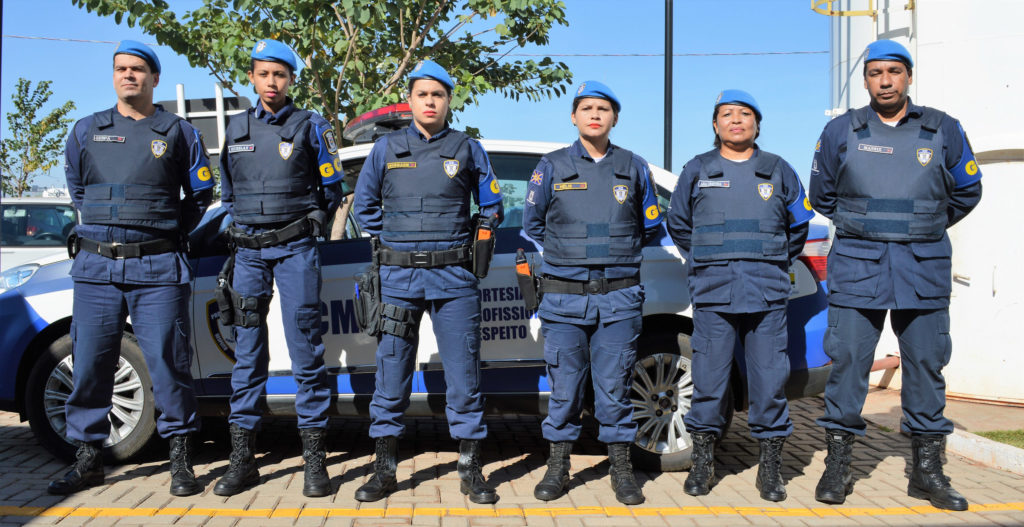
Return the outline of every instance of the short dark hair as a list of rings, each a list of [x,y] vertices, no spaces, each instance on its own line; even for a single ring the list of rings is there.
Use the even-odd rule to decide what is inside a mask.
[[[418,80],[426,79],[431,80],[436,80],[436,79],[424,77],[413,79],[408,83],[407,94],[411,95],[413,89],[414,83]],[[447,85],[442,82],[438,81],[444,87],[447,94],[450,99],[452,96],[452,91]]]
[[[912,72],[913,68],[910,65],[903,61],[898,61],[900,62],[904,65],[907,70],[908,76],[908,77],[912,77]],[[867,64],[870,62],[867,62],[863,64],[862,76],[866,78]]]
[[[255,61],[259,60],[263,62],[275,62],[284,65],[288,68],[290,74],[294,75],[295,74],[293,69],[290,65],[283,62],[259,59],[250,58],[250,66],[249,71],[255,71]]]
[[[755,119],[757,126],[757,130],[755,134],[755,140],[759,137],[760,133],[761,125],[761,119],[755,111]],[[722,144],[722,143],[719,135],[716,132],[713,143],[715,149],[720,149]],[[713,111],[712,121],[713,123],[717,121],[717,117],[718,111],[721,105],[717,105]]]

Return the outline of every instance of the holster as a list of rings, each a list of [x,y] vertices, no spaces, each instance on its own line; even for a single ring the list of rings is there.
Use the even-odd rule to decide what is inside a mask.
[[[516,250],[515,263],[515,267],[517,279],[520,290],[526,309],[530,311],[534,311],[538,308],[541,297],[538,285],[538,280],[534,273],[534,269],[527,260],[524,249],[520,248]]]
[[[476,277],[481,279],[486,277],[488,273],[496,241],[492,222],[491,218],[480,216],[476,220],[476,225],[472,250],[472,271]]]
[[[355,296],[354,313],[357,324],[363,332],[370,336],[380,336],[382,329],[382,317],[381,288],[379,268],[380,243],[378,238],[371,237],[371,265],[363,272],[355,275],[354,280]]]
[[[268,313],[271,297],[252,296],[245,297],[237,293],[231,285],[233,277],[233,269],[235,258],[233,251],[218,274],[218,284],[214,291],[214,296],[217,303],[221,323],[226,326],[234,325],[242,328],[259,327]]]

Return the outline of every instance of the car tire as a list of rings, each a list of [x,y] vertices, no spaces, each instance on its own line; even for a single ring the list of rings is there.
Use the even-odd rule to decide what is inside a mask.
[[[104,443],[104,456],[108,462],[121,463],[129,460],[143,452],[156,437],[155,408],[150,377],[138,342],[133,335],[124,334],[121,341],[121,352],[116,369],[113,406],[108,416],[111,426],[111,434]],[[64,335],[43,351],[32,368],[25,390],[26,412],[31,428],[41,445],[57,457],[69,461],[73,461],[76,448],[66,436],[65,405],[73,387],[72,374],[72,343],[70,335]]]
[[[632,456],[639,469],[668,472],[686,470],[692,466],[692,441],[683,423],[683,418],[691,405],[693,389],[691,364],[693,352],[690,343],[690,335],[680,331],[660,330],[641,336],[630,396],[634,411],[633,419],[638,425],[637,437],[632,446]],[[732,389],[726,393],[726,432],[730,424],[733,413]]]

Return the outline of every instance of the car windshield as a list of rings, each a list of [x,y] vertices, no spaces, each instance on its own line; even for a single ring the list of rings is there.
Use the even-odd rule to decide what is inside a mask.
[[[59,247],[65,245],[67,237],[76,223],[76,212],[70,204],[41,204],[3,203],[2,208],[2,238],[0,244],[6,247]]]

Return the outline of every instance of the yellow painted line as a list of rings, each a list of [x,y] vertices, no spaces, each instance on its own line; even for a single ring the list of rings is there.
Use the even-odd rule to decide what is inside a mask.
[[[236,508],[186,508],[176,507],[154,508],[90,507],[36,507],[0,506],[0,517],[12,516],[31,517],[140,517],[155,516],[255,518],[342,517],[481,517],[594,516],[617,517],[660,516],[669,517],[692,516],[793,517],[858,517],[881,516],[916,516],[954,512],[938,509],[929,505],[909,507],[819,507],[815,508],[793,507],[730,507],[726,506],[650,507],[598,506],[588,507],[496,507],[461,508],[453,507],[325,508],[240,509]],[[994,512],[1024,512],[1024,502],[971,504],[968,511],[977,513]]]

